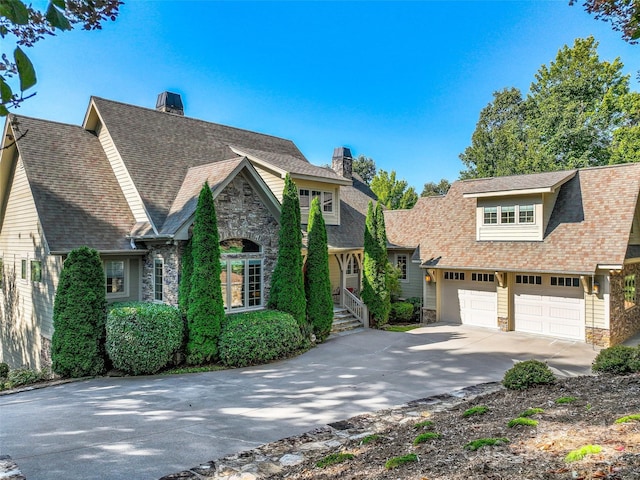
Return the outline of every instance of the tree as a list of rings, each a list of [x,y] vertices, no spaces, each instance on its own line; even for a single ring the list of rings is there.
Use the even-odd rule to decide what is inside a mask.
[[[352,165],[352,171],[358,174],[367,185],[369,185],[373,179],[376,173],[376,165],[374,160],[364,155],[360,154],[357,158],[353,160]]]
[[[623,66],[619,59],[609,62],[600,60],[597,51],[598,44],[592,36],[586,39],[576,39],[572,47],[564,46],[549,65],[543,65],[536,74],[526,99],[514,88],[494,93],[494,100],[482,110],[471,144],[459,157],[468,169],[461,172],[461,178],[475,178],[579,168],[625,162],[640,161],[640,136],[636,135],[638,122],[636,93],[629,92],[629,77],[622,74]]]
[[[636,43],[640,37],[640,5],[638,2],[629,0],[585,0],[583,5],[588,13],[595,14],[595,18],[605,21],[610,21],[614,30],[622,32],[622,38],[629,43]],[[577,0],[570,0],[570,5],[574,5]]]
[[[420,197],[439,196],[446,195],[451,186],[451,184],[448,180],[443,178],[438,183],[432,182],[428,182],[424,184],[423,190]]]
[[[101,23],[107,19],[115,20],[122,2],[118,0],[50,0],[45,12],[26,5],[20,0],[1,0],[0,5],[0,37],[4,39],[9,35],[15,38],[16,47],[10,59],[7,51],[1,51],[2,55],[0,62],[0,116],[7,116],[9,107],[15,107],[31,95],[25,97],[24,92],[34,86],[37,81],[34,67],[22,47],[31,47],[39,40],[56,34],[56,30],[71,30],[76,24],[82,24],[83,29],[88,30],[101,29]],[[18,76],[18,85],[11,86],[12,80]],[[5,48],[10,42],[4,42]],[[17,87],[19,93],[14,92]]]
[[[311,204],[307,229],[308,233],[308,240],[305,282],[305,288],[307,307],[307,320],[313,327],[314,333],[319,340],[324,341],[331,331],[333,320],[333,302],[330,278],[327,236],[325,224],[320,207],[319,199],[315,197]]]
[[[219,237],[213,195],[207,182],[202,187],[199,197],[194,220],[191,252],[193,264],[187,314],[188,338],[186,349],[187,360],[188,364],[200,364],[216,360],[218,356],[218,340],[220,335],[222,322],[225,316],[220,279],[221,273]]]
[[[373,326],[380,327],[387,323],[390,307],[390,297],[387,278],[388,268],[388,261],[386,247],[386,234],[384,224],[384,218],[381,204],[377,202],[376,208],[370,200],[365,223],[364,242],[363,283],[362,298],[369,310]]]
[[[54,301],[53,316],[54,332],[52,338],[52,365],[54,372],[64,377],[74,377],[93,376],[103,373],[105,366],[105,351],[106,297],[105,278],[102,262],[97,251],[86,247],[81,247],[70,252],[64,263]]]
[[[381,168],[370,183],[370,187],[377,197],[379,201],[386,207],[393,210],[398,209],[409,209],[413,207],[418,200],[418,196],[413,187],[409,187],[406,180],[396,180],[396,173],[393,169],[390,174]]]
[[[306,321],[306,304],[304,282],[302,268],[302,256],[301,252],[302,244],[301,219],[298,192],[295,184],[287,173],[285,180],[278,237],[279,241],[277,263],[273,273],[268,303],[268,307],[290,313],[296,320],[304,335],[310,333]]]
[[[178,295],[178,301],[179,309],[183,317],[186,318],[189,304],[189,298],[191,287],[191,282],[193,271],[192,242],[190,238],[184,245],[181,257],[181,271]]]

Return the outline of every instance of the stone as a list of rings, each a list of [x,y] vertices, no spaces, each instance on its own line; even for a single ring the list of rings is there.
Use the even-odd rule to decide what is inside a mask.
[[[302,455],[298,454],[284,454],[279,460],[280,464],[284,466],[292,466],[297,465],[303,462],[304,461],[304,457]]]

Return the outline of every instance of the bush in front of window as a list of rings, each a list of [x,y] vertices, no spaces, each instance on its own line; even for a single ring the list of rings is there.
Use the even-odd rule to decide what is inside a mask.
[[[420,297],[410,297],[406,299],[406,303],[407,302],[412,304],[414,308],[413,317],[411,318],[418,320],[420,317],[420,315],[422,307],[422,298]]]
[[[414,311],[414,304],[407,302],[396,302],[391,304],[390,318],[390,322],[408,322],[412,319]]]
[[[265,310],[263,311],[240,313],[228,316],[221,334],[219,344],[219,352],[220,360],[224,365],[232,367],[239,367],[262,364],[288,357],[300,349],[304,341],[296,320],[289,313],[273,310]]]
[[[184,322],[177,308],[169,305],[139,302],[119,305],[110,309],[107,317],[106,328],[106,350],[115,368],[129,374],[137,375],[152,374],[157,372],[169,364],[182,346],[184,334]]]
[[[55,373],[64,377],[78,377],[99,375],[105,370],[105,362],[104,341],[105,337],[106,303],[105,278],[102,262],[97,251],[86,247],[81,247],[70,252],[64,263],[56,293],[53,311],[53,320],[54,332],[52,338],[52,368]]]

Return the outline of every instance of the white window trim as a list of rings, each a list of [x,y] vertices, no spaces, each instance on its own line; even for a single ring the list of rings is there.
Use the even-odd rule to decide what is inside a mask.
[[[259,257],[254,253],[246,254],[224,254],[220,256],[221,269],[224,266],[227,280],[226,287],[226,297],[223,301],[227,304],[224,308],[226,314],[263,309],[265,304],[264,291],[264,258]],[[246,273],[243,279],[243,290],[246,296],[243,300],[244,307],[232,307],[232,291],[230,281],[232,276],[231,261],[243,261]],[[248,294],[249,292],[249,265],[250,261],[259,261],[260,267],[260,302],[258,305],[248,306],[249,300]]]
[[[298,198],[300,199],[302,189],[309,192],[309,207],[300,206],[301,212],[309,212],[311,203],[314,197],[313,192],[320,192],[320,210],[323,215],[331,215],[335,214],[336,210],[335,204],[336,204],[336,191],[331,191],[315,189],[310,187],[303,187],[298,189]],[[331,210],[326,211],[324,210],[325,194],[330,194],[332,198],[331,201]]]
[[[405,271],[406,275],[405,278],[399,277],[399,281],[403,283],[408,283],[409,281],[409,258],[407,254],[395,254],[395,266],[400,269],[399,264],[399,257],[405,257],[404,266],[405,264]]]
[[[25,258],[21,258],[20,269],[20,280],[24,283],[28,283],[30,280],[29,271],[28,269],[29,265],[29,261],[28,257],[23,257]]]
[[[29,269],[27,273],[27,280],[31,283],[43,283],[44,279],[44,262],[41,260],[35,259],[30,259],[28,262]],[[37,261],[40,265],[40,280],[32,280],[33,270],[32,263]]]
[[[130,295],[130,282],[131,280],[129,272],[129,259],[105,259],[103,262],[103,267],[105,282],[105,292],[106,290],[106,272],[107,274],[106,268],[107,262],[124,262],[124,292],[116,292],[114,293],[106,292],[106,299],[125,298]]]
[[[153,264],[153,301],[159,303],[164,303],[164,281],[165,273],[164,264],[164,260],[161,256],[154,259]],[[162,285],[161,294],[162,299],[157,299],[156,296],[157,279],[156,274],[156,264],[160,262],[162,269],[162,280],[161,287]]]
[[[512,205],[508,205],[482,206],[482,226],[493,227],[499,226],[510,227],[515,225],[524,226],[536,226],[536,220],[537,222],[535,204],[516,204]],[[532,207],[533,217],[533,222],[520,222],[520,207]],[[503,207],[514,207],[514,222],[510,223],[504,222],[502,220]],[[485,210],[496,208],[496,223],[487,223],[485,220]]]

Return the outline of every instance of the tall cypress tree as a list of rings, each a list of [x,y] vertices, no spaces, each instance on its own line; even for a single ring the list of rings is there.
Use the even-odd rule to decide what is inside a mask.
[[[218,355],[218,342],[225,313],[223,304],[220,277],[221,272],[219,238],[214,202],[212,193],[208,183],[205,183],[200,193],[195,215],[192,240],[192,258],[193,266],[187,314],[188,338],[186,350],[188,364],[199,364],[215,360]]]
[[[306,334],[306,305],[304,284],[302,268],[302,256],[301,251],[302,245],[301,218],[298,194],[296,185],[287,173],[285,181],[278,239],[279,239],[277,263],[273,274],[268,303],[268,307],[289,313],[295,318],[302,331]]]
[[[390,298],[386,278],[387,273],[386,234],[384,230],[384,220],[380,203],[375,207],[369,202],[365,225],[364,240],[364,267],[362,298],[368,308],[373,321],[373,326],[379,327],[387,323],[390,307]]]
[[[306,265],[305,287],[307,303],[307,319],[313,326],[314,333],[320,341],[324,341],[330,332],[333,320],[333,303],[329,270],[329,263],[327,237],[325,224],[320,207],[319,199],[315,197],[311,204],[307,229],[308,233],[308,251]]]
[[[70,252],[64,263],[54,302],[53,316],[54,332],[52,338],[52,366],[55,373],[65,377],[77,377],[97,375],[103,373],[105,366],[105,355],[104,351],[106,315],[106,292],[103,266],[98,251],[86,247],[81,247]]]
[[[191,279],[193,271],[192,244],[191,238],[184,246],[181,258],[181,272],[178,296],[178,301],[179,309],[184,319],[187,315],[189,302],[189,296],[191,288]]]

